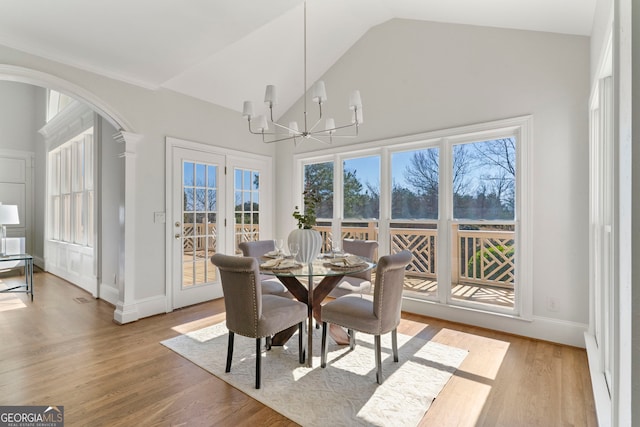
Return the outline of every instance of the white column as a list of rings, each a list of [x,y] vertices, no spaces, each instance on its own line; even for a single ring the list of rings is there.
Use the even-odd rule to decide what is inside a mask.
[[[114,135],[114,140],[125,145],[120,157],[124,159],[124,179],[119,212],[120,233],[119,256],[119,277],[118,284],[119,296],[114,314],[114,321],[119,324],[130,323],[140,318],[135,297],[135,276],[136,259],[134,226],[136,207],[135,193],[136,181],[136,145],[142,140],[142,135],[121,131]]]

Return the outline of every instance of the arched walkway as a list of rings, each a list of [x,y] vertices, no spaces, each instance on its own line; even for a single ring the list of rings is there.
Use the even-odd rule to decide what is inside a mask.
[[[119,131],[113,138],[118,142],[124,144],[123,154],[125,175],[124,214],[124,221],[121,225],[120,233],[123,238],[119,248],[121,263],[120,267],[122,280],[118,290],[119,294],[113,319],[118,323],[126,323],[137,320],[139,318],[134,299],[135,255],[132,227],[127,227],[127,222],[133,224],[135,209],[134,189],[135,181],[135,147],[142,137],[132,132],[132,128],[128,121],[106,102],[84,88],[69,81],[41,71],[7,64],[0,64],[0,80],[29,84],[55,90],[84,102]]]

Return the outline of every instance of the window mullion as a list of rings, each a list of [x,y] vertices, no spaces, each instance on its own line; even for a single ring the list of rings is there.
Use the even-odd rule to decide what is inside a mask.
[[[440,151],[438,196],[439,198],[438,249],[438,298],[439,302],[446,304],[450,301],[452,260],[451,247],[453,216],[453,203],[452,154],[451,143],[446,139],[442,139],[439,144]]]

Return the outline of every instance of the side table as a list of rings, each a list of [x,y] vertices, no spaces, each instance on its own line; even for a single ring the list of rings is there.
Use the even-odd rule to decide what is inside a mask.
[[[4,261],[24,261],[25,275],[25,284],[21,285],[14,286],[10,288],[4,289],[0,289],[0,293],[17,292],[26,293],[31,295],[31,300],[32,302],[34,297],[33,280],[33,257],[28,254],[13,254],[9,255],[0,256],[0,263]]]

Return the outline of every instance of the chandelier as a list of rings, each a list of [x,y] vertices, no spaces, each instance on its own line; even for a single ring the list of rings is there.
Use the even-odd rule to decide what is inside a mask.
[[[243,118],[247,119],[249,132],[253,134],[262,135],[263,143],[271,143],[288,140],[293,140],[295,145],[304,139],[309,139],[325,143],[332,143],[334,138],[352,138],[357,136],[359,125],[363,123],[362,104],[359,90],[352,91],[349,97],[349,108],[352,112],[351,124],[336,126],[334,118],[325,118],[323,127],[323,104],[327,101],[327,97],[324,82],[320,80],[313,85],[311,92],[311,101],[318,106],[317,118],[313,124],[309,123],[307,108],[307,1],[304,0],[304,89],[304,108],[302,124],[302,129],[299,128],[297,121],[291,121],[287,126],[274,120],[273,113],[274,107],[277,103],[276,87],[272,85],[266,85],[264,101],[269,110],[268,117],[264,115],[255,116],[253,110],[253,102],[244,100],[243,109]],[[269,124],[270,122],[273,130],[270,131]],[[349,128],[351,133],[345,133]]]

